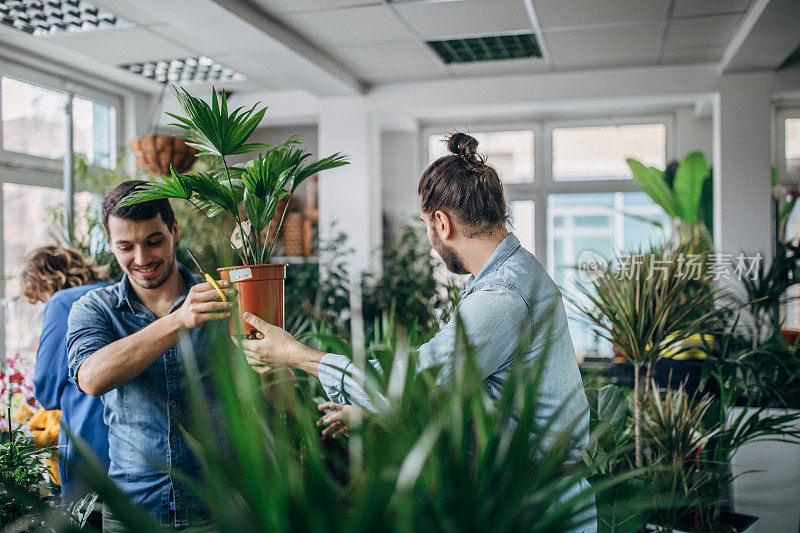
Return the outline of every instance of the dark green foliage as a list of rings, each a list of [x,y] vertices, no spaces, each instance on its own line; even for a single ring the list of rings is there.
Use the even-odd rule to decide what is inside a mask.
[[[437,331],[440,323],[448,319],[458,301],[461,288],[454,284],[443,286],[434,279],[434,271],[440,261],[434,257],[422,230],[409,225],[399,228],[397,235],[386,243],[382,252],[382,271],[380,275],[366,274],[362,280],[362,311],[367,337],[372,337],[383,316],[391,312],[395,327],[425,342]],[[315,262],[288,267],[285,289],[286,323],[291,332],[305,324],[308,316],[318,322],[327,324],[338,336],[350,336],[350,276],[343,259],[349,252],[346,235],[340,234],[332,241],[322,246],[319,256],[330,259],[323,265],[324,279],[320,280],[320,269]]]
[[[393,309],[396,322],[402,327],[424,336],[438,329],[438,318],[446,320],[453,308],[449,295],[458,290],[451,287],[442,287],[434,278],[434,271],[441,261],[435,257],[423,229],[407,225],[400,227],[396,235],[384,245],[382,257],[382,270],[380,275],[370,275],[364,280],[363,297],[363,308],[365,323],[369,324],[389,310]]]
[[[472,363],[473,355],[462,329],[456,360],[461,369],[446,388],[436,383],[439,368],[416,373],[417,355],[402,347],[409,342],[395,330],[383,331],[382,346],[374,345],[387,373],[368,372],[367,387],[376,398],[380,392],[389,402],[366,418],[363,426],[351,428],[348,447],[356,462],[342,463],[344,448],[333,447],[321,438],[315,422],[319,415],[300,376],[291,408],[280,411],[266,402],[259,389],[259,381],[236,349],[231,352],[229,339],[220,339],[212,364],[221,410],[219,419],[212,420],[195,376],[197,372],[188,344],[182,346],[192,410],[199,415],[196,427],[186,428],[186,438],[205,466],[208,482],[191,485],[208,504],[219,531],[536,531],[557,533],[575,527],[591,506],[591,493],[616,485],[621,479],[610,478],[591,489],[578,489],[584,471],[563,469],[571,447],[573,423],[543,439],[552,421],[542,427],[536,422],[537,396],[546,356],[532,368],[516,363],[500,401],[489,401],[483,381]],[[155,531],[151,520],[139,518],[98,476],[96,488],[114,512],[136,531]]]
[[[25,501],[29,498],[36,501],[36,495],[39,489],[46,490],[48,484],[45,479],[48,468],[42,460],[49,458],[54,448],[38,448],[33,445],[31,438],[27,436],[20,430],[13,430],[9,433],[2,433],[5,440],[0,446],[0,524],[9,524],[30,513],[33,507]]]

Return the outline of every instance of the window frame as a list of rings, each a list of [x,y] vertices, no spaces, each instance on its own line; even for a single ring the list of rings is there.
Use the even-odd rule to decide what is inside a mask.
[[[2,185],[8,183],[51,188],[63,191],[63,158],[50,158],[21,153],[3,149],[2,127],[0,127],[0,302],[5,302],[5,243],[2,224],[4,213]],[[0,78],[7,77],[44,88],[65,93],[71,104],[75,97],[92,100],[109,106],[114,109],[115,119],[114,130],[116,137],[114,146],[118,150],[124,137],[125,127],[125,115],[123,111],[127,93],[121,89],[117,93],[78,81],[77,78],[47,72],[19,64],[0,57]],[[5,325],[0,334],[0,361],[5,361]],[[0,305],[0,319],[5,323],[6,304]],[[0,124],[2,124],[2,86],[0,82]],[[83,191],[75,187],[73,194]],[[106,85],[102,82],[98,81],[98,85]]]
[[[787,171],[785,148],[785,138],[786,134],[785,127],[785,121],[788,119],[800,119],[800,106],[793,106],[791,107],[782,107],[777,110],[777,132],[775,146],[775,158],[780,184],[787,185],[794,185],[800,182],[800,171],[791,173]]]
[[[549,213],[548,196],[552,194],[583,193],[642,192],[641,187],[632,179],[555,181],[552,174],[552,133],[554,129],[568,127],[588,127],[651,124],[663,124],[665,128],[665,157],[666,163],[674,159],[675,136],[675,113],[660,113],[605,117],[516,121],[472,122],[466,131],[485,132],[532,130],[534,135],[534,181],[527,183],[503,183],[504,190],[507,202],[530,200],[534,201],[534,253],[542,264],[552,273],[549,261],[548,226]],[[444,135],[454,130],[452,126],[430,126],[421,129],[421,169],[428,167],[429,155],[428,139],[433,135]]]

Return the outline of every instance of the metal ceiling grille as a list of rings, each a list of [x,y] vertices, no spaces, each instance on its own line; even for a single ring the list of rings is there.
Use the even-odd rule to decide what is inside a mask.
[[[118,28],[133,27],[132,23],[83,0],[67,0],[63,1],[49,0],[0,0],[0,23],[39,37],[65,32],[81,32]]]
[[[195,57],[161,60],[121,65],[121,67],[131,72],[162,83],[190,84],[195,83],[239,81],[244,81],[246,77],[232,69],[220,64],[209,58],[203,56]]]
[[[428,43],[439,56],[445,64],[501,60],[519,58],[538,57],[542,56],[537,40],[533,33],[488,36],[458,39],[428,41]]]

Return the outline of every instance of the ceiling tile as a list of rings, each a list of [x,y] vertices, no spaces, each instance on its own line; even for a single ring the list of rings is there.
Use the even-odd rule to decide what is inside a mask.
[[[551,56],[555,60],[562,58],[574,58],[587,54],[598,57],[629,56],[633,50],[639,54],[656,53],[662,23],[648,23],[635,25],[615,27],[552,32],[545,34],[545,41]]]
[[[750,3],[750,0],[676,0],[672,15],[674,17],[685,17],[726,13],[741,12],[746,11]]]
[[[324,47],[338,45],[405,40],[411,37],[408,31],[387,6],[370,6],[343,10],[321,11],[282,15],[280,18],[288,25],[310,41]]]
[[[65,47],[101,60],[116,64],[129,63],[148,60],[178,58],[187,57],[196,55],[188,50],[154,34],[145,28],[135,27],[133,28],[107,30],[100,32],[70,33],[49,36],[47,40]]]
[[[667,0],[532,0],[542,28],[561,27],[605,23],[659,19],[664,19]]]
[[[375,4],[377,0],[275,0],[252,0],[252,3],[262,8],[268,13],[283,13],[322,10],[338,9],[371,4]]]
[[[665,50],[662,57],[661,64],[680,64],[703,63],[710,63],[719,61],[724,53],[725,47],[711,47],[690,49],[670,50]]]
[[[424,39],[429,40],[445,37],[483,35],[506,32],[518,32],[531,31],[532,28],[522,0],[467,0],[467,1],[396,4],[397,11]]]
[[[341,63],[349,67],[354,71],[360,73],[393,69],[406,70],[418,68],[438,68],[434,60],[435,55],[432,51],[426,50],[426,45],[411,40],[405,41],[341,46],[328,48],[327,52]]]
[[[485,76],[500,75],[526,74],[549,71],[549,68],[545,60],[541,58],[526,58],[524,59],[514,59],[494,61],[484,61],[468,63],[452,64],[448,65],[448,69],[454,76],[463,78]]]
[[[612,56],[591,54],[584,54],[579,56],[567,57],[554,61],[554,69],[557,71],[574,70],[586,70],[610,68],[638,67],[655,65],[656,53],[650,53],[630,52],[626,54],[620,54]]]
[[[449,77],[446,72],[438,68],[416,68],[414,69],[390,69],[370,72],[362,77],[363,81],[371,84],[403,82],[410,81],[424,81],[442,79]]]
[[[666,36],[665,43],[665,48],[688,47],[701,47],[722,46],[727,44],[733,35],[743,15],[726,15],[693,19],[682,19],[670,21]]]

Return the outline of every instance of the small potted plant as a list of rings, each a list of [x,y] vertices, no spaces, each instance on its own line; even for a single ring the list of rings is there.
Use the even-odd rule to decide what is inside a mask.
[[[303,181],[318,172],[347,164],[346,157],[339,153],[308,163],[310,154],[297,146],[298,140],[294,136],[275,146],[246,142],[263,118],[266,108],[257,110],[258,103],[248,110],[241,107],[229,112],[226,95],[212,92],[211,104],[192,96],[182,88],[174,87],[177,98],[187,117],[170,114],[186,132],[182,137],[203,156],[211,157],[217,170],[180,174],[170,167],[170,176],[163,176],[163,182],[149,183],[140,187],[121,202],[120,206],[158,199],[182,199],[194,205],[230,243],[242,265],[219,268],[221,277],[234,283],[237,290],[238,313],[231,318],[231,334],[243,333],[251,336],[256,332],[240,318],[244,312],[253,313],[282,328],[286,264],[270,264],[278,235],[286,213],[286,208],[276,216],[278,201],[292,195]],[[236,229],[231,237],[221,231],[213,218],[224,213],[235,221]],[[226,156],[257,153],[255,158],[245,165],[229,167]]]

